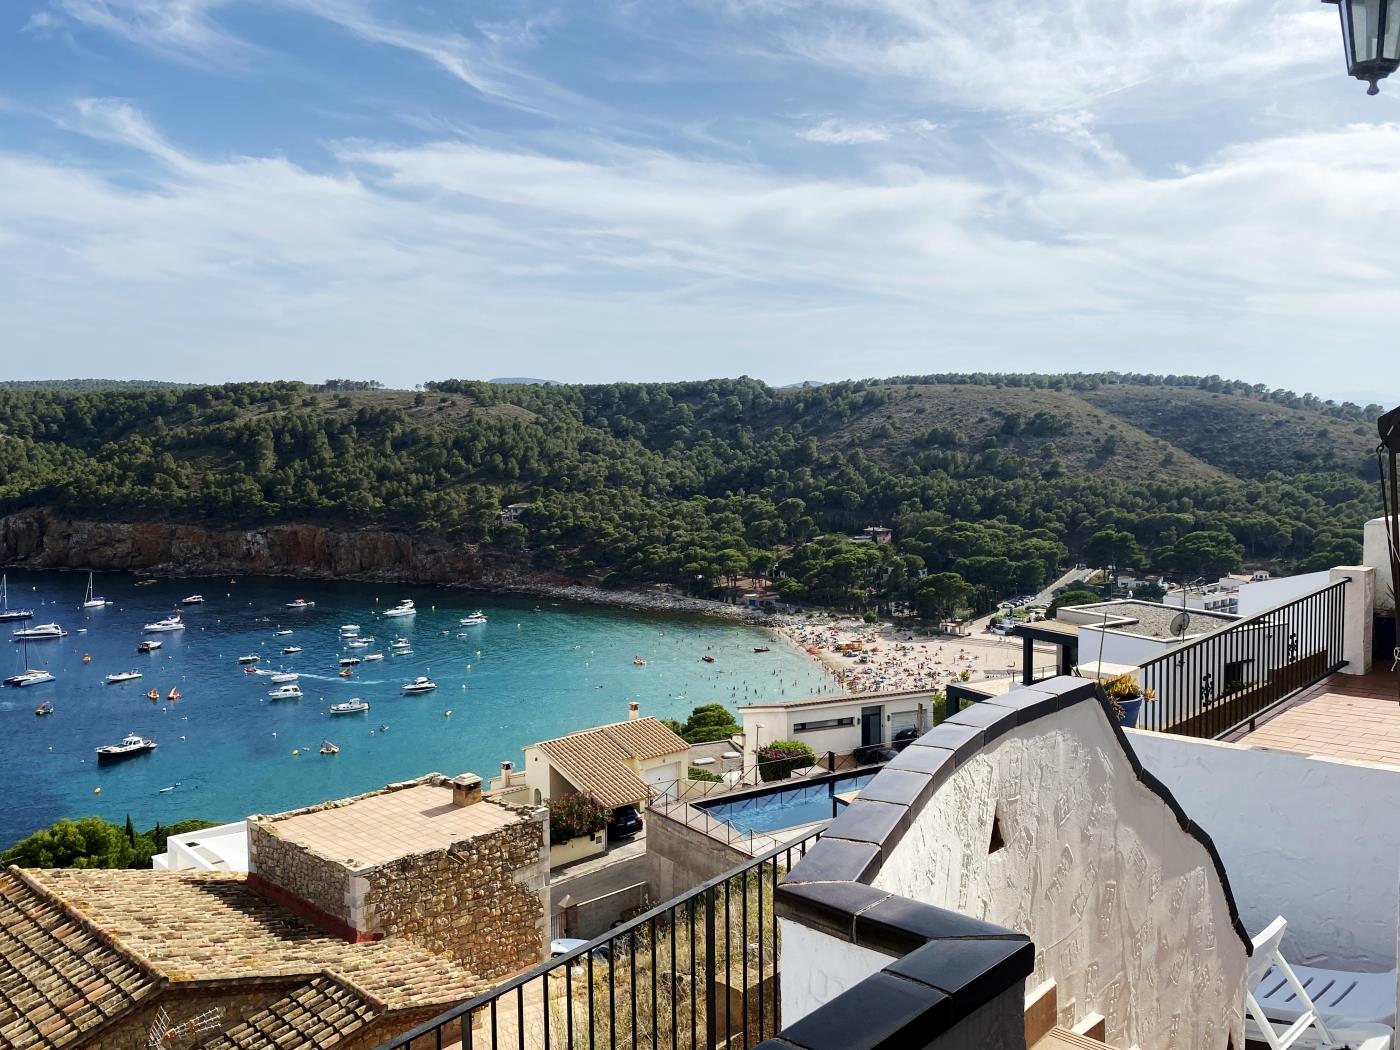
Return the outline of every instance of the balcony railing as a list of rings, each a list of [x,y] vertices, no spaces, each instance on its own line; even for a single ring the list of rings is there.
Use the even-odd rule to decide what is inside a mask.
[[[1345,579],[1288,603],[1247,618],[1142,664],[1137,673],[1140,685],[1155,692],[1155,699],[1143,702],[1137,725],[1141,728],[1200,738],[1221,738],[1247,727],[1252,729],[1257,718],[1342,667]]]
[[[772,892],[782,877],[821,835],[817,832],[774,849],[703,885],[513,979],[382,1045],[378,1050],[591,1050],[621,1046],[646,1050],[710,1050],[753,1046],[780,1031],[778,983],[780,947]]]

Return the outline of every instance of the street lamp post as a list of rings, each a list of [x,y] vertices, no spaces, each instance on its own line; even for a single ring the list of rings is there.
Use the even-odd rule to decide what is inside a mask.
[[[1322,0],[1336,5],[1339,10],[1348,74],[1369,83],[1367,95],[1378,94],[1377,82],[1400,68],[1400,0]]]

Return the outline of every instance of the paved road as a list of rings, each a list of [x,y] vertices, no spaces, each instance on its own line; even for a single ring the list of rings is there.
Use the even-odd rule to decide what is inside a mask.
[[[577,865],[554,877],[551,883],[551,896],[556,905],[566,893],[578,901],[585,901],[646,881],[646,860],[644,839],[639,839],[603,857]],[[640,850],[634,848],[640,842]]]
[[[1087,579],[1095,570],[1086,568],[1072,570],[1046,585],[1029,604],[1049,604],[1053,599],[1055,590],[1062,587],[1068,589],[1074,584]],[[1001,615],[1003,611],[999,607],[997,610],[969,623],[968,626],[974,635],[985,631],[993,616]]]

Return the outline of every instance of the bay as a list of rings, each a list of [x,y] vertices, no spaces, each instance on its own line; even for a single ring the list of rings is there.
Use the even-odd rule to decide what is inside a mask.
[[[95,591],[116,603],[103,609],[81,610],[86,573],[8,571],[10,607],[33,607],[33,621],[3,624],[8,652],[0,651],[0,678],[22,670],[24,647],[7,639],[9,630],[55,621],[70,633],[61,640],[28,643],[28,664],[55,674],[52,684],[0,690],[0,849],[61,817],[96,815],[120,823],[129,814],[139,829],[194,817],[223,821],[344,797],[427,772],[496,774],[503,759],[520,763],[523,745],[627,716],[629,700],[640,701],[642,714],[683,719],[698,703],[721,702],[728,706],[835,691],[811,659],[754,628],[713,618],[477,595],[456,589],[253,577],[169,580],[141,587],[130,574],[97,574]],[[120,740],[130,732],[156,740],[154,752],[99,768],[93,749]],[[271,701],[268,672],[283,668],[297,672],[304,695],[299,701]],[[384,661],[359,664],[348,681],[337,677],[340,657],[384,651]],[[368,649],[345,649],[338,628],[352,622],[375,641]],[[149,634],[142,627],[179,609],[187,626],[183,631]],[[370,703],[366,714],[333,716],[329,706],[356,696]],[[433,693],[404,696],[400,687],[422,674],[439,684]],[[390,619],[380,614],[405,598],[417,603],[416,616]],[[139,670],[144,677],[122,684],[104,685],[107,673]],[[390,655],[389,642],[398,635],[412,642],[412,655]],[[260,654],[259,675],[244,674],[238,656]],[[457,621],[480,608],[489,622],[464,628]],[[147,655],[135,652],[142,638],[161,640],[163,647]],[[340,754],[320,755],[322,738],[339,744]],[[180,606],[181,599],[199,592],[207,599],[200,605]],[[285,608],[297,596],[315,604],[301,611]],[[36,705],[52,701],[54,714],[37,718]],[[297,645],[304,651],[283,656],[284,645]]]

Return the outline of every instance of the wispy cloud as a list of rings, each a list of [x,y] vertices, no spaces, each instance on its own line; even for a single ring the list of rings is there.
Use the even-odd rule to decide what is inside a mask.
[[[851,145],[886,141],[892,136],[888,126],[880,124],[860,124],[848,123],[832,119],[828,119],[801,132],[800,137],[812,142],[830,144]]]

